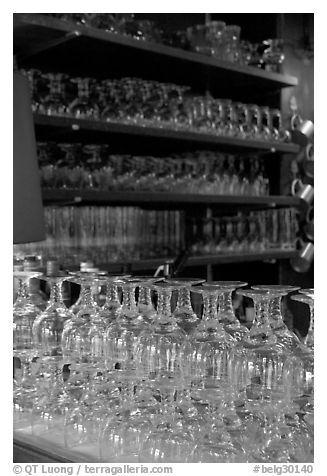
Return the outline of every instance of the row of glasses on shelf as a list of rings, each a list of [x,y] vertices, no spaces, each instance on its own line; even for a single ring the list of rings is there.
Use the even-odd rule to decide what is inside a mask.
[[[14,307],[14,355],[20,359],[23,368],[22,377],[15,379],[14,400],[16,427],[47,439],[55,437],[76,454],[91,454],[102,462],[311,462],[313,458],[313,349],[313,289],[301,290],[293,298],[309,305],[311,313],[309,330],[304,343],[285,325],[281,311],[281,299],[300,287],[277,285],[260,285],[244,290],[247,283],[236,281],[207,282],[196,278],[162,279],[149,276],[112,275],[93,271],[89,272],[58,273],[48,276],[35,272],[14,272],[21,285]],[[49,281],[51,289],[48,307],[42,312],[31,306],[28,293],[28,281],[35,277]],[[249,330],[239,322],[233,310],[231,296],[234,292],[253,300],[255,313]],[[72,281],[80,285],[79,300],[68,309],[63,303],[61,291],[63,281]],[[191,293],[202,297],[203,311],[199,318],[192,307]],[[100,285],[105,287],[106,296],[101,306],[93,296]],[[177,296],[177,305],[172,305],[174,292]],[[119,286],[122,292],[122,301],[117,291]]]
[[[225,99],[214,98],[210,95],[203,96],[192,94],[189,87],[170,83],[163,83],[131,77],[116,79],[75,78],[61,73],[43,73],[37,69],[21,70],[29,79],[32,95],[32,106],[34,111],[41,114],[66,116],[84,119],[90,119],[178,130],[211,134],[222,136],[268,141],[288,141],[290,136],[284,126],[280,110],[254,104],[246,104]]]
[[[138,40],[143,41],[157,42],[161,43],[163,40],[163,32],[153,20],[135,18],[135,14],[131,13],[50,13],[49,15],[64,21],[71,22],[88,27],[97,28],[110,33],[126,35]]]
[[[259,67],[271,71],[278,71],[278,66],[283,63],[285,57],[283,49],[283,41],[279,39],[268,39],[258,43],[252,43],[241,39],[241,27],[237,25],[229,25],[222,21],[211,21],[189,27],[184,31],[166,32],[161,29],[157,23],[152,20],[144,18],[137,18],[131,13],[120,14],[116,13],[51,13],[50,15],[62,20],[89,27],[96,28],[112,33],[126,35],[138,40],[159,43],[164,43],[173,46],[194,51],[203,54],[209,55],[221,60]]]
[[[199,53],[215,57],[220,60],[236,63],[255,66],[264,69],[277,72],[285,57],[283,50],[283,40],[279,39],[267,39],[260,43],[253,43],[240,39],[241,33],[241,27],[238,25],[228,25],[222,21],[210,21],[205,24],[201,24],[189,27],[186,31],[186,35],[191,49]]]
[[[81,261],[90,260],[96,263],[123,262],[135,261],[139,259],[163,258],[176,256],[184,246],[184,212],[179,210],[147,210],[139,207],[79,206],[44,207],[44,215],[46,239],[41,242],[30,244],[23,244],[19,246],[20,250],[28,254],[42,255],[44,261],[54,256],[61,256],[65,266],[77,266]]]
[[[189,221],[187,226],[190,230],[189,240],[191,250],[193,255],[215,255],[221,253],[261,252],[274,249],[295,250],[297,245],[299,227],[298,224],[298,212],[293,208],[287,208],[274,210],[245,212],[232,216],[221,216],[206,218],[194,218]]]
[[[41,255],[44,261],[54,256],[61,256],[66,266],[75,266],[82,261],[90,260],[96,263],[124,262],[133,262],[138,259],[169,258],[176,256],[186,246],[193,256],[212,255],[231,253],[263,252],[269,250],[297,250],[299,238],[298,212],[292,208],[245,212],[234,215],[225,215],[206,218],[194,218],[186,221],[184,212],[172,210],[144,210],[138,207],[109,207],[105,206],[89,207],[64,206],[60,207],[45,207],[45,218],[46,240],[38,243],[19,245],[20,253]]]
[[[217,153],[209,151],[199,151],[166,157],[109,155],[109,146],[96,144],[81,145],[81,144],[38,142],[38,157],[41,176],[41,183],[44,188],[75,190],[74,189],[84,190],[148,191],[157,192],[200,193],[218,195],[245,195],[254,196],[269,195],[269,180],[265,172],[264,159],[255,156],[247,157]]]

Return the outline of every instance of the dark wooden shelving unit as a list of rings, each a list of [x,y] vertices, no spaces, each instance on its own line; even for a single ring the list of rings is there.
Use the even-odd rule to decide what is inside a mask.
[[[80,452],[65,448],[62,439],[56,438],[55,436],[46,438],[39,436],[35,436],[27,432],[19,430],[14,430],[13,437],[13,461],[16,463],[67,463],[77,462],[82,463],[92,462],[96,463],[97,459],[91,454],[83,454]]]
[[[210,90],[218,97],[230,97],[233,92],[233,99],[242,100],[252,94],[255,96],[273,92],[285,87],[295,86],[299,83],[295,77],[267,71],[250,66],[223,61],[211,57],[162,44],[139,40],[126,35],[117,34],[39,14],[25,14],[15,13],[14,18],[14,49],[19,67],[40,67],[72,74],[92,73],[96,77],[114,76],[119,77],[127,75],[132,71],[134,76],[165,82],[174,82],[191,86],[198,91]]]
[[[185,263],[185,267],[191,267],[221,264],[240,263],[262,261],[269,261],[289,259],[297,256],[298,252],[294,250],[272,249],[259,252],[229,252],[213,255],[190,256]],[[173,260],[174,256],[170,258],[157,258],[149,259],[129,260],[122,262],[118,261],[100,264],[100,268],[103,270],[107,270],[111,272],[121,272],[123,268],[126,264],[130,266],[130,271],[132,272],[146,270],[155,270],[166,261]]]
[[[202,147],[222,150],[252,152],[273,153],[296,153],[300,150],[297,144],[269,141],[245,139],[234,137],[221,136],[200,132],[195,132],[157,127],[106,121],[57,116],[51,116],[40,114],[34,114],[34,119],[36,130],[36,135],[39,140],[49,140],[83,142],[86,138],[89,143],[93,141],[108,143],[113,149],[122,148],[130,150],[146,150],[148,146],[153,147],[153,141],[155,141],[161,153],[169,145],[170,149],[176,151],[182,148]],[[151,139],[151,144],[147,143],[144,139]],[[126,139],[122,142],[123,136]]]
[[[248,66],[219,60],[215,58],[157,43],[138,40],[129,36],[117,34],[39,14],[14,13],[14,52],[19,68],[38,68],[43,71],[64,72],[73,76],[91,76],[99,79],[130,76],[191,86],[193,92],[203,94],[209,90],[214,97],[231,98],[235,101],[253,102],[275,106],[280,89],[298,85],[297,78]],[[297,154],[300,148],[295,144],[272,141],[245,140],[241,138],[218,136],[206,133],[125,123],[97,120],[34,114],[36,138],[42,141],[97,143],[109,144],[110,153],[123,153],[165,156],[167,154],[206,149],[242,154],[259,154],[268,158],[272,166],[275,159],[277,168],[283,154]],[[58,205],[75,204],[87,204],[138,205],[145,208],[154,207],[181,208],[188,210],[199,207],[242,208],[261,209],[281,207],[303,207],[302,201],[296,197],[276,196],[254,197],[221,196],[125,191],[106,192],[90,190],[43,190],[44,204],[53,203]],[[296,251],[270,250],[263,253],[229,253],[216,256],[190,257],[186,266],[226,263],[287,259],[296,255]],[[131,263],[133,270],[154,269],[164,261],[160,259],[141,260]],[[110,263],[116,269],[123,263]]]
[[[232,207],[247,207],[259,209],[283,207],[304,207],[305,203],[301,198],[290,196],[247,196],[219,195],[196,194],[165,192],[129,191],[112,191],[48,189],[44,189],[42,193],[44,203],[49,204],[61,203],[100,204],[116,205],[121,204],[147,206],[155,206],[160,205],[172,207],[183,207],[200,205]]]

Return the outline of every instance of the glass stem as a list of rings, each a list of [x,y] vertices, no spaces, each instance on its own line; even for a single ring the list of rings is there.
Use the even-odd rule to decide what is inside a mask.
[[[175,311],[182,309],[186,309],[190,311],[193,311],[191,303],[191,299],[190,292],[187,288],[181,287],[178,292],[178,296],[177,303]]]
[[[106,300],[104,306],[110,306],[114,304],[120,305],[120,302],[118,294],[118,286],[114,283],[108,283],[106,287]]]
[[[272,328],[274,329],[278,329],[285,326],[284,325],[284,324],[281,311],[281,304],[282,296],[277,296],[272,298],[270,305],[270,323]]]
[[[232,290],[229,290],[219,295],[218,300],[218,316],[220,320],[224,320],[228,322],[225,323],[232,323],[236,321],[236,319],[233,308],[232,299]]]
[[[169,290],[162,290],[158,292],[157,314],[160,318],[164,318],[164,320],[167,320],[167,318],[171,319],[171,291]]]
[[[26,302],[29,298],[28,288],[28,284],[24,279],[20,278],[18,278],[18,285],[17,296],[14,305],[17,306],[21,304],[19,303],[26,303]]]
[[[311,304],[309,305],[310,309],[310,322],[308,332],[305,338],[304,343],[307,347],[312,348],[313,348],[314,344],[314,304]]]
[[[223,327],[219,319],[217,308],[218,297],[213,294],[204,294],[203,298],[204,306],[202,319],[203,323],[206,327],[211,327],[209,328],[214,329],[217,331],[223,331]]]
[[[81,302],[81,306],[88,306],[92,307],[94,306],[94,302],[92,290],[92,285],[88,283],[84,283],[81,289],[81,295],[82,297]]]
[[[140,305],[148,307],[152,307],[151,293],[151,289],[149,287],[145,286],[141,286],[139,292],[139,301],[138,299],[139,305]]]
[[[61,280],[59,281],[52,281],[51,284],[50,293],[49,306],[56,304],[60,304],[64,306],[62,292],[62,282]]]
[[[269,301],[265,299],[262,299],[254,301],[255,319],[257,326],[260,330],[260,332],[262,335],[263,333],[266,338],[272,335],[272,330],[269,321]]]
[[[136,286],[124,285],[123,288],[123,299],[122,306],[125,311],[134,311],[136,310],[135,291]]]

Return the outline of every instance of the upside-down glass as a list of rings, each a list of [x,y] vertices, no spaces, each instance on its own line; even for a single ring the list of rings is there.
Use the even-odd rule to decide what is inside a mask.
[[[33,396],[36,389],[34,380],[31,376],[31,372],[30,368],[32,359],[37,355],[33,338],[32,328],[36,317],[41,311],[38,307],[33,304],[28,293],[28,284],[30,279],[39,277],[43,274],[39,272],[14,271],[13,276],[19,280],[19,285],[17,297],[13,307],[13,354],[20,362],[20,370],[15,363],[14,379],[14,411],[21,412],[32,407]]]
[[[252,299],[254,303],[254,318],[248,335],[243,339],[242,344],[250,349],[257,349],[261,352],[269,354],[270,352],[275,353],[281,352],[285,349],[277,343],[277,337],[273,332],[269,320],[269,307],[274,295],[265,290],[245,290],[237,290],[236,293],[242,296]]]
[[[190,291],[189,287],[192,286],[203,283],[205,280],[203,279],[189,278],[171,278],[166,280],[167,283],[177,287],[178,291],[178,294],[176,306],[173,312],[173,315],[177,324],[187,333],[185,334],[190,334],[197,325],[199,323],[199,319],[192,307]]]
[[[122,307],[118,291],[119,286],[124,282],[123,279],[130,277],[128,274],[110,274],[103,277],[99,278],[99,283],[103,283],[105,290],[105,301],[99,310],[100,315],[106,320],[107,326],[111,324],[118,316],[120,312]]]
[[[39,422],[39,418],[45,422],[48,428],[57,424],[55,415],[62,410],[59,404],[59,400],[62,394],[63,388],[63,381],[62,368],[64,363],[63,358],[62,335],[65,323],[74,316],[67,308],[64,303],[62,297],[62,285],[64,281],[69,280],[71,276],[61,273],[56,276],[43,276],[39,278],[49,282],[50,286],[50,299],[48,305],[44,311],[38,315],[33,324],[32,330],[34,343],[40,363],[43,368],[44,382],[38,389],[37,398],[35,398],[33,408],[33,426]]]
[[[301,350],[303,346],[295,333],[290,330],[284,322],[283,318],[281,305],[283,296],[287,296],[291,292],[299,290],[300,287],[288,285],[253,285],[251,289],[265,290],[274,294],[270,304],[270,324],[273,332],[277,337],[279,343],[281,343],[286,350],[291,353],[295,351],[296,349]]]
[[[153,323],[156,316],[156,310],[152,301],[151,293],[152,289],[151,285],[157,282],[163,281],[164,279],[163,277],[143,276],[136,276],[140,280],[138,288],[138,298],[137,305],[139,314],[150,324]]]
[[[304,303],[308,305],[310,310],[310,321],[308,331],[304,341],[305,346],[312,352],[314,352],[314,289],[302,289],[298,292],[302,294],[291,296],[291,299],[300,302]]]
[[[249,331],[245,326],[241,325],[239,321],[236,317],[233,307],[232,298],[232,293],[237,289],[245,286],[248,284],[246,282],[236,281],[209,281],[202,286],[215,286],[221,290],[218,297],[218,319],[222,324],[224,328],[235,340],[240,341],[247,335],[248,335]]]

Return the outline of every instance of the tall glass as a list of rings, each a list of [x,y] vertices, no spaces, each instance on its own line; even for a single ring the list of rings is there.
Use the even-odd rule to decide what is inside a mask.
[[[180,368],[180,361],[179,359],[181,346],[187,338],[186,334],[177,324],[171,310],[171,296],[176,287],[171,284],[165,283],[155,283],[152,288],[158,293],[157,314],[149,332],[145,330],[140,334],[137,342],[136,353],[137,365],[140,373],[143,377],[143,382],[152,394],[159,393],[163,413],[161,419],[164,424],[169,423],[173,424],[174,418],[174,413],[168,405],[173,405],[173,396],[176,389],[176,385],[181,385],[176,378]]]
[[[34,343],[43,371],[43,383],[38,389],[37,396],[34,401],[33,412],[33,421],[36,416],[36,424],[39,416],[45,422],[47,427],[49,428],[56,424],[56,415],[59,407],[58,403],[63,390],[63,377],[62,373],[64,361],[63,357],[62,336],[65,323],[69,320],[73,318],[73,314],[67,309],[63,301],[62,294],[62,283],[71,277],[63,272],[56,276],[42,276],[50,285],[50,299],[47,308],[42,313],[38,315],[33,324],[32,330]]]
[[[39,277],[43,274],[38,272],[15,271],[13,276],[19,280],[19,285],[17,297],[13,307],[13,356],[20,361],[20,370],[16,359],[14,377],[14,410],[18,412],[22,412],[27,409],[31,409],[32,405],[33,397],[36,391],[35,382],[31,374],[31,361],[37,354],[33,338],[32,330],[34,321],[40,312],[40,309],[32,303],[28,291],[28,284],[30,279]]]

